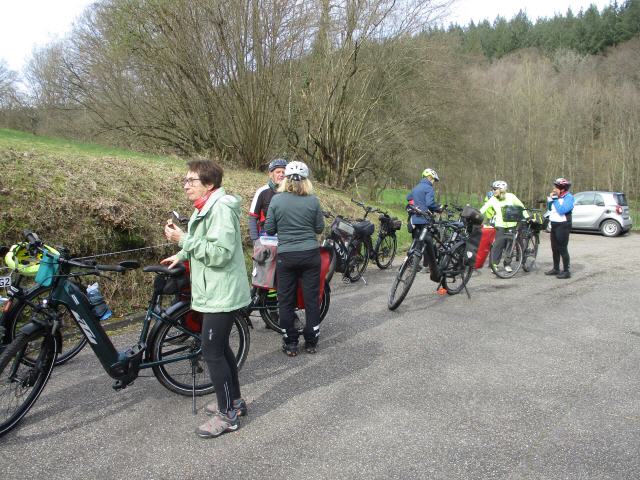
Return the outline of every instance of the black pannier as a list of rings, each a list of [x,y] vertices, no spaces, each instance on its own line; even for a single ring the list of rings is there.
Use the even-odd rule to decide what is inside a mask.
[[[524,218],[523,213],[524,209],[522,207],[513,205],[509,205],[504,207],[503,208],[503,220],[506,222],[516,222],[520,221]]]
[[[375,228],[374,224],[368,220],[364,220],[354,224],[353,226],[355,230],[355,235],[361,237],[367,237],[373,235]]]
[[[463,209],[462,214],[461,212],[461,217],[472,224],[477,225],[483,224],[484,217],[479,210],[467,204]]]

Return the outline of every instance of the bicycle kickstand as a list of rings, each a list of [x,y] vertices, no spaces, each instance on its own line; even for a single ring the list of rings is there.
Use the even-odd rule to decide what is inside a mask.
[[[196,404],[196,368],[195,363],[192,359],[192,413],[194,416],[197,415]]]

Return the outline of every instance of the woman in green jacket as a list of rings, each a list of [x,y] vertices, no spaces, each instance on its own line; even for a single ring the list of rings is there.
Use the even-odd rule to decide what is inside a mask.
[[[188,171],[184,181],[185,194],[195,207],[186,232],[169,221],[164,230],[167,240],[178,243],[182,250],[160,262],[171,267],[185,260],[190,262],[192,309],[203,314],[202,333],[202,351],[216,392],[217,402],[211,402],[204,408],[207,414],[212,415],[211,419],[197,429],[196,433],[201,437],[210,438],[239,429],[238,416],[247,415],[246,403],[241,397],[236,360],[229,345],[229,336],[237,311],[250,304],[250,294],[240,235],[240,202],[238,198],[226,194],[222,186],[223,168],[213,161],[195,160],[188,162]]]

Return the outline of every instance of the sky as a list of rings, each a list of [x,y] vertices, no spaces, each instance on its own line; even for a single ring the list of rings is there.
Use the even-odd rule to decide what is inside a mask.
[[[11,70],[21,71],[28,61],[34,48],[41,47],[56,39],[63,38],[71,29],[74,21],[93,0],[0,0],[0,61],[5,60]],[[509,19],[523,9],[531,20],[541,17],[550,17],[557,13],[565,14],[569,7],[576,13],[594,3],[600,10],[605,6],[611,4],[610,0],[457,0],[452,9],[449,21],[444,21],[445,26],[451,21],[463,25],[474,19],[476,23],[486,18],[492,21],[499,14]]]

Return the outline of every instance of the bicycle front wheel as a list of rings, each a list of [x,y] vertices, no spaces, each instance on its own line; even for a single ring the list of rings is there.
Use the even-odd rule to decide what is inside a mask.
[[[353,283],[357,282],[363,275],[367,267],[369,259],[370,251],[368,244],[363,240],[358,242],[355,248],[350,250],[350,254],[347,262],[346,277]]]
[[[35,403],[50,377],[57,353],[57,344],[55,338],[43,330],[28,335],[21,332],[5,349],[0,357],[0,436],[10,431],[28,412]],[[26,361],[27,357],[34,361]]]
[[[152,340],[150,358],[151,362],[167,362],[152,368],[155,376],[164,387],[176,393],[187,396],[192,395],[193,387],[195,382],[195,395],[200,396],[212,393],[214,389],[207,365],[202,356],[200,336],[195,337],[167,322],[161,324]],[[250,343],[249,328],[246,319],[241,315],[236,315],[230,336],[230,346],[236,358],[239,370],[247,358]],[[188,306],[175,313],[172,319],[181,325],[188,325],[192,323],[187,320],[187,316],[195,313]]]
[[[64,305],[57,306],[57,314],[62,326],[61,331],[63,343],[60,351],[55,362],[55,366],[59,366],[70,360],[74,357],[83,349],[87,342],[86,338],[77,324],[70,310]],[[34,310],[28,303],[14,299],[17,304],[7,315],[4,320],[6,330],[8,334],[7,344],[17,337],[22,327],[31,321]],[[43,300],[49,296],[51,287],[39,287],[32,290],[25,299],[34,304],[39,305]]]
[[[467,262],[466,251],[466,244],[462,243],[454,248],[453,252],[447,256],[447,260],[442,271],[442,285],[446,290],[449,295],[454,295],[460,293],[468,282],[471,276],[474,267]]]
[[[529,272],[533,270],[535,266],[539,245],[539,238],[537,234],[533,234],[528,240],[527,245],[524,252],[524,256],[523,260],[522,267],[525,272]]]
[[[395,310],[402,303],[409,291],[419,269],[421,258],[418,254],[410,253],[409,254],[401,266],[392,285],[389,295],[388,302],[388,308],[391,310]]]
[[[393,235],[386,235],[380,242],[378,251],[375,260],[378,268],[383,269],[387,269],[392,263],[395,257],[396,252],[397,248],[397,238]]]
[[[512,238],[509,238],[506,244],[501,257],[499,261],[495,263],[491,262],[491,268],[494,274],[500,278],[506,279],[511,278],[519,271],[522,264],[523,256],[523,251],[521,243],[518,241],[514,242]],[[492,252],[490,252],[490,258],[492,258]]]

